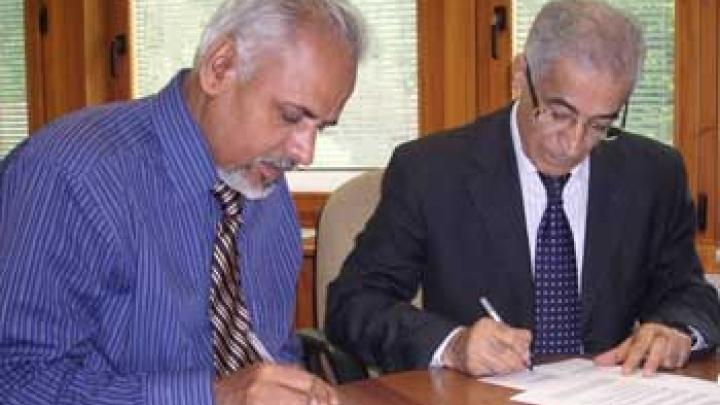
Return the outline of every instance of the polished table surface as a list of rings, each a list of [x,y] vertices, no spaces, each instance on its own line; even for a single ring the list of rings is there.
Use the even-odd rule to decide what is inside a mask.
[[[439,369],[430,371],[412,371],[385,375],[381,377],[343,385],[339,387],[342,405],[445,405],[518,404],[509,399],[519,391],[503,387],[488,384],[452,371]],[[684,368],[676,373],[717,382],[720,371],[720,354],[710,354],[693,360]]]

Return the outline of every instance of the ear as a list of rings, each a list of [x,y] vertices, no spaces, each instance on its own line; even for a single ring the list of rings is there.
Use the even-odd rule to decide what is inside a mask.
[[[238,76],[238,66],[240,62],[237,53],[234,42],[227,38],[223,38],[215,42],[202,58],[198,68],[199,79],[202,90],[208,95],[213,96],[222,92],[237,80]]]
[[[523,52],[514,57],[513,61],[512,70],[512,89],[513,95],[516,99],[527,86],[526,79],[526,75],[527,61]]]

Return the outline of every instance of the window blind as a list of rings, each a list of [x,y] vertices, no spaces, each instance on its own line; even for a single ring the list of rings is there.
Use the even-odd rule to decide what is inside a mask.
[[[675,0],[608,0],[611,4],[628,11],[635,16],[643,27],[648,50],[643,73],[631,100],[626,128],[631,131],[658,139],[669,144],[673,140],[674,117],[674,58],[675,30]],[[513,36],[514,52],[517,53],[522,51],[532,19],[547,0],[524,0],[513,2],[515,24]]]
[[[325,169],[375,167],[385,166],[395,146],[405,141],[416,138],[419,132],[418,95],[416,0],[358,0],[353,3],[360,9],[366,20],[369,39],[369,45],[365,60],[360,66],[354,95],[347,104],[337,127],[327,129],[318,137],[315,167]]]
[[[24,29],[24,2],[20,0],[3,0],[0,4],[0,160],[14,147],[28,135],[28,127],[25,60]]]
[[[313,170],[352,169],[385,166],[395,145],[418,136],[418,109],[416,0],[356,0],[352,1],[361,11],[366,20],[370,42],[366,57],[359,69],[355,93],[347,104],[337,127],[327,129],[318,136]],[[190,66],[203,27],[221,0],[135,0],[133,6],[136,75],[134,81],[134,96],[139,97],[154,93],[164,86],[178,68]]]
[[[136,75],[133,79],[133,92],[135,97],[142,97],[155,93],[166,85],[178,69],[191,66],[197,44],[204,26],[221,1],[217,0],[134,0],[132,9]]]

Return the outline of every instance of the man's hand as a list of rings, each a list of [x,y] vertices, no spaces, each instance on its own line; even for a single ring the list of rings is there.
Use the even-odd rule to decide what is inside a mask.
[[[513,328],[485,317],[479,320],[469,328],[464,328],[451,339],[443,354],[443,366],[474,376],[506,374],[527,368],[530,363],[529,350],[531,339],[531,333],[526,330]]]
[[[691,340],[689,336],[674,328],[656,323],[645,323],[636,329],[632,335],[616,347],[594,358],[596,364],[608,366],[622,363],[622,370],[624,374],[630,374],[644,362],[643,369],[643,375],[649,376],[655,373],[659,368],[674,369],[683,367],[687,362],[691,349]]]
[[[219,405],[274,405],[278,404],[297,405],[339,405],[339,400],[337,394],[333,388],[318,378],[296,367],[262,363],[241,370],[228,376],[216,380],[214,387],[215,403]]]

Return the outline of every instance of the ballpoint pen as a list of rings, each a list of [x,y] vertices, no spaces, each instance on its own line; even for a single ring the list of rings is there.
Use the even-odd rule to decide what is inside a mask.
[[[479,298],[479,302],[482,307],[489,316],[496,322],[504,324],[504,322],[500,316],[493,307],[488,299],[484,296]],[[528,364],[528,370],[532,371],[533,369],[532,357],[530,356]]]

